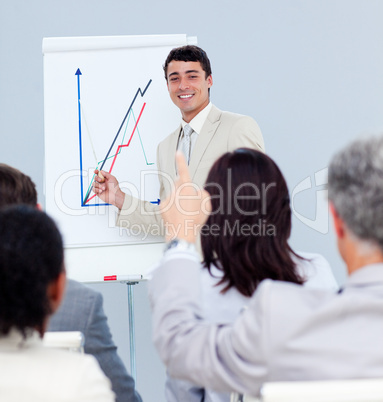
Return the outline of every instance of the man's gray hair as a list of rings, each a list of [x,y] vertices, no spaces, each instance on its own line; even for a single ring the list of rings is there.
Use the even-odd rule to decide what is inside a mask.
[[[359,239],[369,241],[375,244],[383,251],[383,136],[362,139],[355,141],[334,156],[330,164],[328,182],[329,197],[339,215],[353,234]]]

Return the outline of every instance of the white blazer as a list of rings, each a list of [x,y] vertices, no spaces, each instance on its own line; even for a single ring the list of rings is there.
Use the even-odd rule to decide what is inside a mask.
[[[115,396],[111,389],[111,384],[108,378],[104,375],[93,356],[62,350],[57,350],[43,346],[42,341],[36,331],[24,341],[19,331],[11,331],[9,335],[0,337],[0,400],[8,402],[50,402],[54,401],[61,402],[111,402],[115,400]]]
[[[153,316],[153,338],[158,351],[171,376],[191,381],[203,387],[227,392],[234,391],[255,396],[259,393],[260,386],[267,381],[321,380],[383,377],[383,350],[382,345],[383,323],[383,264],[370,265],[359,269],[352,274],[340,293],[308,288],[290,283],[266,280],[261,283],[247,307],[233,325],[217,325],[202,321],[203,314],[199,257],[197,253],[189,251],[181,251],[176,248],[168,251],[162,261],[160,268],[155,271],[149,287]]]

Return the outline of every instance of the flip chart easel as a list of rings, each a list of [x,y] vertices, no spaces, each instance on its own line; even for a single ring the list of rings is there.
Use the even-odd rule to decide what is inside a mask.
[[[144,281],[148,269],[160,258],[163,248],[163,239],[140,233],[127,233],[114,226],[117,209],[92,195],[93,170],[101,167],[116,176],[134,196],[158,204],[159,187],[156,168],[156,145],[179,125],[179,110],[170,102],[161,66],[172,48],[197,42],[195,37],[180,35],[149,35],[127,36],[43,38],[44,72],[44,111],[45,155],[44,183],[47,212],[55,219],[64,237],[67,273],[70,278],[86,283],[103,282],[105,277],[141,277]],[[131,370],[135,379],[134,293],[133,286],[140,282],[127,279],[126,283],[128,288]]]

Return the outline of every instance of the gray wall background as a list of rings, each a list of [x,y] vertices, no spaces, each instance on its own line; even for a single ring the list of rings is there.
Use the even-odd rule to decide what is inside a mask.
[[[263,132],[268,154],[276,160],[286,177],[291,190],[306,178],[325,168],[332,154],[356,136],[383,131],[383,109],[383,1],[377,0],[196,0],[192,2],[173,1],[85,0],[34,0],[0,0],[0,161],[16,167],[29,174],[37,184],[41,203],[44,204],[43,189],[43,61],[41,47],[43,37],[72,36],[161,34],[184,33],[197,36],[199,45],[206,50],[212,62],[214,83],[211,93],[212,100],[219,108],[249,115],[257,120]],[[146,401],[163,401],[164,370],[151,343],[150,311],[145,283],[135,286],[136,344],[138,381],[136,386]],[[103,293],[110,326],[121,356],[129,368],[127,291],[124,284],[96,284],[91,286]],[[329,261],[340,284],[345,280],[345,269],[337,254],[331,223],[327,233],[322,233],[294,218],[291,244],[295,249],[321,252]],[[324,188],[313,188],[300,193],[295,200],[295,207],[300,214],[314,220],[316,212],[316,191]]]

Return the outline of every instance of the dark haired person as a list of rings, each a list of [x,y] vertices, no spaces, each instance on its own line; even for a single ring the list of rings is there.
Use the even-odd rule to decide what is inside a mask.
[[[37,205],[37,194],[36,187],[31,178],[15,168],[3,163],[0,163],[0,208],[7,206],[18,204],[26,204],[36,208]]]
[[[273,160],[263,153],[255,150],[242,148],[223,155],[213,165],[208,175],[205,188],[211,197],[211,213],[201,231],[201,242],[204,260],[201,271],[201,303],[205,320],[212,323],[225,324],[234,322],[243,308],[249,304],[250,298],[262,280],[269,279],[301,284],[308,288],[337,291],[338,287],[330,266],[325,258],[319,254],[303,253],[295,253],[289,245],[289,239],[291,231],[291,214],[289,194],[286,182],[280,170]],[[230,402],[230,393],[219,393],[202,389],[178,380],[169,380],[167,386],[168,400]]]
[[[153,336],[158,352],[171,374],[203,386],[222,391],[232,391],[257,396],[263,383],[274,381],[299,381],[361,379],[383,378],[383,350],[382,346],[383,314],[383,136],[355,140],[335,155],[329,164],[328,187],[331,213],[334,225],[338,250],[347,267],[348,278],[339,292],[312,289],[286,282],[265,280],[260,283],[248,306],[233,324],[222,325],[204,322],[200,294],[200,268],[198,255],[192,247],[196,239],[195,229],[205,221],[206,213],[200,208],[208,196],[206,192],[199,193],[191,186],[183,185],[190,181],[185,163],[179,158],[180,179],[176,186],[177,191],[182,185],[182,210],[174,203],[163,202],[163,220],[179,229],[177,238],[171,242],[149,285],[153,315]]]
[[[58,400],[67,401],[111,402],[115,400],[109,380],[103,373],[93,356],[43,347],[42,338],[47,327],[49,317],[59,306],[63,296],[66,281],[63,248],[61,236],[54,222],[45,214],[35,208],[23,205],[0,210],[0,380],[1,400],[9,401],[49,402]]]
[[[181,123],[178,128],[158,145],[157,154],[157,167],[159,172],[160,190],[160,200],[164,199],[169,195],[176,177],[176,170],[174,159],[176,150],[182,150],[187,158],[192,181],[198,186],[202,187],[211,166],[222,154],[240,147],[247,147],[264,151],[264,141],[258,125],[253,119],[247,116],[221,111],[210,102],[210,89],[213,84],[212,74],[210,62],[205,51],[196,46],[188,45],[171,50],[164,64],[164,71],[170,98],[179,109],[182,117]],[[102,171],[103,177],[95,177],[94,191],[102,200],[118,207],[120,211],[117,220],[117,224],[128,229],[133,224],[137,225],[152,226],[152,233],[156,234],[161,223],[161,219],[158,206],[154,205],[149,202],[143,202],[123,192],[119,187],[117,179],[109,173]]]
[[[85,337],[84,353],[93,355],[97,360],[101,368],[111,381],[113,390],[116,395],[116,402],[138,402],[142,399],[135,390],[134,380],[128,373],[121,359],[117,353],[117,348],[114,344],[103,308],[103,299],[100,293],[74,280],[67,279],[66,287],[63,300],[60,306],[50,319],[47,331],[81,331]],[[10,205],[25,204],[35,208],[41,208],[37,203],[37,194],[36,187],[31,178],[20,171],[6,164],[0,164],[0,209]]]

